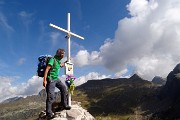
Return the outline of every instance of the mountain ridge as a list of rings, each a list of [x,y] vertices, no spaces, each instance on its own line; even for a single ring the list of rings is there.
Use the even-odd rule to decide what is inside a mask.
[[[105,119],[108,118],[127,120],[128,119],[134,119],[138,116],[139,120],[167,120],[171,120],[180,118],[180,112],[178,112],[180,108],[180,88],[179,90],[180,82],[180,77],[177,76],[180,74],[180,63],[167,75],[167,82],[163,85],[154,84],[153,81],[149,81],[145,80],[136,74],[133,75],[129,78],[120,78],[114,79],[108,78],[100,80],[90,80],[83,84],[75,88],[74,95],[72,98],[73,101],[78,101],[82,103],[82,107],[88,110],[96,119],[103,118]],[[19,117],[23,119],[32,118],[37,118],[39,112],[45,109],[45,103],[46,95],[45,90],[41,90],[38,95],[34,95],[24,98],[8,103],[0,104],[1,109],[0,112],[0,119],[4,120],[17,118]],[[59,100],[60,94],[59,91],[56,95],[57,100]],[[19,108],[22,111],[18,111]]]

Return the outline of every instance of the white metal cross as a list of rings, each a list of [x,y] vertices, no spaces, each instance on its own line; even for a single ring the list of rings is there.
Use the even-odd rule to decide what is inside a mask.
[[[68,13],[67,18],[67,30],[64,29],[55,25],[50,23],[49,25],[52,27],[64,32],[67,33],[67,38],[68,40],[67,45],[68,51],[67,60],[69,64],[74,65],[71,63],[70,48],[71,50],[70,45],[70,39],[71,35],[81,39],[84,40],[84,38],[76,34],[71,32],[70,29],[70,13]],[[71,106],[71,95],[69,91],[68,96],[68,105]],[[68,69],[67,67],[66,69]],[[73,71],[72,72],[73,74]]]
[[[70,13],[68,13],[67,24],[67,30],[64,29],[55,25],[50,23],[49,25],[52,27],[62,31],[66,33],[67,33],[68,37],[68,55],[67,58],[69,63],[70,61],[70,39],[71,35],[81,39],[84,40],[84,38],[76,34],[71,32],[70,29]],[[70,36],[69,37],[69,35],[70,35]]]

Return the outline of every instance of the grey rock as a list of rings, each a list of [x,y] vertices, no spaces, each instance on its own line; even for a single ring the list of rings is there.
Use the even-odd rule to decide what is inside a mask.
[[[72,101],[71,109],[69,110],[64,110],[57,112],[55,112],[55,117],[51,120],[95,120],[95,118],[86,110],[81,107],[79,102],[76,102]],[[39,115],[39,120],[46,120],[46,114],[43,110]]]

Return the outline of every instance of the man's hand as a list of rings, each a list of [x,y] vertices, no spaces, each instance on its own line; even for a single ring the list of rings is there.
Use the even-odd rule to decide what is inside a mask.
[[[46,87],[47,83],[47,81],[45,80],[43,80],[43,86]]]
[[[60,66],[61,68],[65,66],[65,63],[61,63]]]
[[[46,68],[44,75],[43,82],[43,86],[46,87],[47,83],[47,76],[48,72],[51,68],[51,66],[49,64]]]
[[[61,68],[65,66],[65,63],[69,62],[68,61],[67,59],[65,62],[60,64],[60,66]]]

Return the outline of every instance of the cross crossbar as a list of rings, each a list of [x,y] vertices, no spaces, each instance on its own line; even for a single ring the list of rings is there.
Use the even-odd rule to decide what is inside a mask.
[[[55,25],[51,23],[49,25],[52,27],[62,31],[68,34],[72,35],[81,39],[84,40],[84,37],[82,37],[76,34],[62,28]]]

